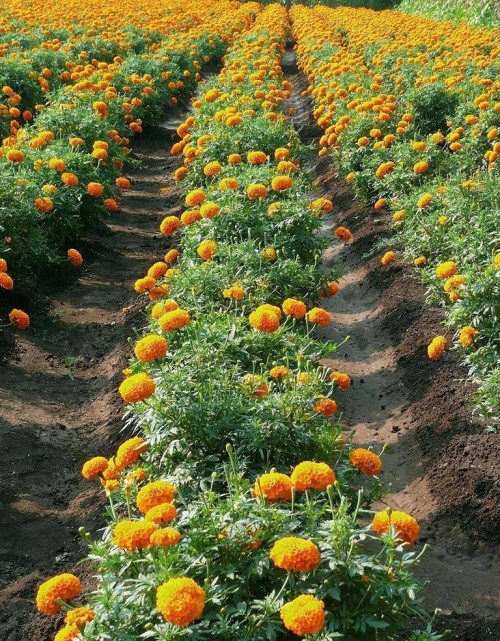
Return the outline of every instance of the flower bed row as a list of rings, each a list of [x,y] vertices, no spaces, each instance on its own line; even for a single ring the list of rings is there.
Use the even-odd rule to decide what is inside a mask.
[[[498,340],[500,325],[500,256],[498,156],[500,152],[499,31],[452,25],[390,11],[379,14],[370,10],[317,7],[311,10],[301,6],[292,10],[299,62],[310,83],[308,91],[316,100],[315,119],[324,130],[320,155],[330,151],[358,194],[374,204],[375,209],[391,208],[397,240],[429,288],[429,300],[445,306],[448,338],[440,337],[440,346],[451,340],[464,352],[474,378],[483,383],[480,405],[487,416],[497,413],[500,394],[500,348]],[[431,359],[441,356],[443,349],[429,349]],[[383,258],[386,265],[396,257],[392,252]]]
[[[378,477],[383,465],[377,453],[352,446],[334,415],[348,393],[349,375],[319,367],[317,359],[335,348],[312,337],[313,328],[329,324],[330,316],[320,305],[321,298],[336,293],[335,274],[325,275],[319,268],[324,245],[317,234],[322,216],[332,208],[330,200],[310,198],[310,186],[299,164],[304,151],[283,110],[291,88],[279,65],[289,33],[288,12],[278,4],[262,10],[253,27],[236,41],[225,58],[221,75],[204,84],[191,116],[179,127],[180,142],[171,150],[185,158],[176,175],[184,183],[187,209],[180,217],[167,216],[160,225],[163,235],[174,238],[182,228],[179,243],[136,282],[136,289],[151,298],[146,326],[134,344],[134,354],[119,392],[128,405],[128,426],[138,434],[124,442],[110,458],[98,456],[84,463],[84,478],[101,482],[109,499],[108,522],[102,541],[95,541],[85,532],[91,551],[89,558],[99,566],[98,588],[87,596],[88,605],[74,608],[82,587],[75,575],[59,575],[42,584],[37,595],[37,607],[50,616],[65,610],[65,625],[55,639],[194,639],[266,641],[296,638],[396,639],[405,617],[417,613],[426,618],[415,600],[420,587],[411,574],[418,557],[406,548],[417,541],[420,527],[410,515],[388,510],[373,515],[367,508],[382,493]],[[406,634],[411,641],[439,639],[429,630]]]

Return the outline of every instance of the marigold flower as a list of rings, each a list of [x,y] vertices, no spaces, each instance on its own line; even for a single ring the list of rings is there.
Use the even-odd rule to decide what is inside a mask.
[[[54,208],[53,201],[48,197],[40,197],[35,199],[34,204],[35,208],[42,213],[46,213],[50,211]]]
[[[156,595],[156,605],[159,611],[168,623],[180,626],[187,626],[202,614],[205,603],[205,592],[196,582],[189,578],[185,577],[171,578],[160,586],[158,587]]]
[[[84,464],[82,468],[82,476],[87,480],[92,480],[104,471],[108,466],[108,461],[105,457],[99,456],[88,460]]]
[[[153,334],[144,337],[138,341],[134,348],[134,355],[142,362],[150,362],[159,358],[164,358],[169,348],[167,341],[161,336]]]
[[[425,208],[429,206],[433,199],[433,195],[429,193],[423,193],[419,198],[417,202],[417,207],[421,209]]]
[[[200,214],[202,218],[207,219],[213,218],[214,216],[218,214],[221,208],[216,202],[206,201],[201,205],[200,210]]]
[[[275,150],[274,155],[275,159],[280,161],[288,159],[290,156],[290,151],[288,148],[284,147],[280,147]]]
[[[67,252],[67,256],[69,261],[73,266],[78,267],[82,265],[83,261],[83,259],[80,253],[76,249],[70,248]]]
[[[77,186],[79,182],[78,178],[75,174],[67,172],[65,172],[61,174],[61,178],[62,182],[68,186],[73,187]]]
[[[406,217],[406,211],[404,210],[395,211],[392,217],[393,222],[399,222],[405,219]]]
[[[437,336],[432,340],[427,349],[427,352],[430,359],[434,360],[438,360],[442,355],[447,344],[447,339],[443,336]]]
[[[136,280],[134,284],[134,290],[139,293],[143,293],[151,290],[156,285],[156,281],[153,277],[145,276],[147,277]]]
[[[312,572],[317,566],[322,558],[319,549],[312,541],[296,537],[285,537],[275,542],[270,552],[269,557],[278,568],[290,571],[301,572]]]
[[[340,226],[336,228],[334,233],[336,237],[340,240],[344,242],[349,242],[352,238],[353,237],[351,232],[347,228]]]
[[[147,484],[137,493],[136,503],[139,510],[145,514],[152,508],[161,504],[172,503],[176,493],[176,488],[168,482],[163,480],[157,480]]]
[[[302,491],[311,490],[322,491],[326,490],[329,485],[334,485],[336,478],[334,471],[325,463],[319,463],[308,461],[303,461],[296,466],[293,471],[291,477],[291,481],[294,487],[298,491]]]
[[[331,416],[335,414],[337,410],[337,406],[336,402],[332,399],[327,398],[323,397],[318,399],[312,408],[315,412],[323,414],[325,416]]]
[[[262,306],[260,306],[249,315],[249,324],[255,329],[259,331],[271,333],[277,330],[280,325],[280,320],[278,315],[274,312]]]
[[[188,193],[185,200],[187,206],[194,207],[200,205],[205,201],[205,195],[202,189],[195,189]]]
[[[314,200],[310,204],[310,209],[315,210],[319,210],[323,212],[330,212],[333,208],[333,204],[331,200],[324,198],[319,198]]]
[[[9,150],[6,155],[6,159],[11,162],[16,163],[18,163],[23,162],[24,158],[24,153],[19,150]]]
[[[58,598],[64,601],[71,601],[80,595],[82,588],[80,580],[72,574],[66,573],[55,576],[43,583],[38,589],[36,597],[36,603],[38,610],[50,616],[53,616],[61,611],[61,605],[57,603]]]
[[[2,258],[0,258],[0,273],[6,272],[8,268],[8,265],[6,260]]]
[[[14,285],[14,282],[12,278],[6,272],[2,271],[0,273],[0,287],[1,287],[6,290],[12,290]]]
[[[351,384],[351,380],[348,374],[338,371],[334,371],[329,374],[329,379],[335,382],[340,389],[345,390],[349,388]]]
[[[88,194],[94,197],[99,197],[103,195],[104,189],[102,185],[100,183],[96,182],[90,182],[87,186],[87,190]]]
[[[445,292],[449,293],[462,286],[465,284],[465,277],[460,274],[456,274],[448,279],[444,282],[443,288]]]
[[[188,325],[189,325],[191,319],[188,311],[180,308],[179,308],[169,311],[160,317],[158,322],[160,328],[164,331],[173,331],[177,329],[180,329]]]
[[[229,288],[223,289],[223,297],[228,298],[234,300],[241,300],[245,295],[245,291],[243,287],[236,285],[234,285]]]
[[[180,225],[180,219],[176,216],[166,216],[162,221],[160,225],[160,230],[162,234],[168,237],[174,235],[178,229]]]
[[[118,211],[119,207],[118,203],[114,199],[110,198],[108,198],[104,200],[104,205],[108,211],[113,212],[114,212]]]
[[[166,502],[155,506],[148,510],[145,515],[145,520],[150,521],[158,525],[164,523],[173,521],[177,515],[177,509],[172,503]]]
[[[217,175],[222,169],[222,167],[219,161],[215,160],[210,162],[204,167],[203,172],[205,176],[210,177]]]
[[[420,267],[426,264],[427,262],[427,260],[425,256],[420,256],[414,259],[414,264],[416,267]]]
[[[123,400],[128,403],[138,402],[148,398],[155,392],[156,386],[150,375],[144,372],[140,372],[125,379],[121,384],[119,388],[119,392]]]
[[[260,251],[260,255],[266,260],[270,262],[276,261],[277,257],[277,253],[275,248],[273,247],[266,247]]]
[[[228,156],[227,161],[228,159],[228,164],[233,165],[240,164],[242,161],[241,155],[236,153],[233,153]]]
[[[248,373],[243,376],[242,381],[242,386],[249,389],[253,397],[258,398],[262,398],[266,397],[269,393],[269,387],[265,381],[262,376],[257,375],[250,373]]]
[[[291,499],[292,495],[292,483],[291,478],[281,473],[272,472],[260,476],[255,483],[254,488],[254,494],[258,497],[263,497],[272,503],[280,501],[287,501]]]
[[[179,255],[179,251],[176,249],[171,249],[165,254],[164,258],[164,262],[170,265],[174,263],[178,259]]]
[[[202,260],[211,260],[213,256],[217,253],[219,248],[217,243],[215,241],[207,239],[207,240],[202,241],[202,243],[198,246],[197,251],[198,254]]]
[[[66,614],[64,621],[67,625],[73,625],[77,626],[82,627],[87,623],[95,619],[95,612],[91,609],[87,607],[82,606],[69,611]]]
[[[438,218],[438,222],[441,226],[445,226],[447,225],[449,220],[447,216],[439,216]]]
[[[435,272],[437,277],[441,280],[445,280],[449,278],[455,274],[457,270],[457,264],[452,261],[447,261],[440,264],[436,267]]]
[[[115,465],[117,470],[122,471],[137,461],[140,455],[145,452],[148,446],[144,439],[140,437],[132,437],[119,446],[115,458]]]
[[[356,448],[350,452],[349,456],[351,464],[367,475],[372,476],[378,475],[382,470],[383,466],[380,457],[370,450],[362,448]]]
[[[394,251],[388,251],[382,256],[381,260],[381,264],[385,266],[386,266],[395,261],[396,255]]]
[[[225,178],[220,181],[218,186],[220,190],[227,190],[238,189],[239,185],[239,181],[233,178],[228,177],[226,178]]]
[[[479,332],[474,327],[470,326],[464,326],[460,331],[459,340],[460,344],[464,347],[469,347],[474,342],[474,338]]]
[[[286,629],[301,637],[312,635],[319,633],[325,624],[324,602],[309,594],[304,594],[285,604],[280,611],[280,616]]]
[[[301,301],[293,298],[289,298],[284,301],[282,305],[283,312],[287,315],[289,315],[299,319],[301,319],[305,317],[307,310],[306,305]]]
[[[169,527],[165,527],[154,531],[150,538],[150,543],[154,546],[169,547],[178,543],[181,537],[180,533],[177,529]]]
[[[329,312],[321,308],[314,307],[307,314],[307,318],[309,322],[316,324],[321,327],[325,327],[331,322],[331,318]]]
[[[112,541],[117,547],[128,552],[132,552],[136,550],[145,548],[150,545],[150,537],[157,528],[156,524],[150,521],[140,520],[136,521],[126,520],[122,520],[115,525],[112,532]]]
[[[278,380],[282,380],[288,376],[289,372],[288,368],[284,366],[276,366],[271,369],[269,373],[270,377]]]
[[[268,192],[266,187],[262,184],[255,183],[248,185],[247,190],[247,195],[249,199],[254,200],[266,198]]]
[[[266,154],[264,152],[260,151],[252,151],[247,154],[247,161],[251,164],[262,164],[266,163],[268,159]]]
[[[29,327],[30,323],[30,318],[28,314],[22,310],[18,309],[12,309],[8,316],[10,322],[18,329],[25,330]],[[1,275],[6,275],[2,273]]]
[[[77,639],[80,633],[80,629],[75,625],[66,625],[58,631],[55,637],[54,636],[54,641],[73,641]]]
[[[411,545],[417,541],[420,529],[418,523],[412,516],[400,511],[396,511],[390,512],[387,510],[375,513],[372,524],[372,529],[379,537],[389,531],[390,525],[394,528],[398,539]]]
[[[292,187],[294,183],[293,179],[287,175],[283,175],[279,176],[272,177],[271,185],[272,189],[276,191],[283,191],[288,189]]]
[[[421,174],[427,172],[429,168],[429,163],[425,161],[420,161],[416,163],[415,164],[413,168],[414,173],[419,174]]]

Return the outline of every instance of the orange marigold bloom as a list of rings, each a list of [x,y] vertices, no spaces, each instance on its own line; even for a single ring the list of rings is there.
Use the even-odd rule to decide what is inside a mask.
[[[457,270],[457,264],[452,261],[447,261],[440,264],[436,267],[435,272],[437,277],[441,280],[445,280],[449,278],[455,274]]]
[[[269,387],[265,381],[262,376],[257,375],[250,373],[248,373],[243,376],[242,381],[242,386],[247,389],[251,392],[252,396],[256,398],[262,398],[266,397],[269,393]]]
[[[273,177],[271,184],[272,189],[276,191],[283,191],[288,189],[292,187],[294,183],[293,179],[287,175],[277,176]]]
[[[382,256],[381,260],[381,264],[385,266],[386,266],[395,261],[396,255],[394,251],[388,251]]]
[[[28,314],[22,310],[18,309],[12,309],[8,316],[10,322],[18,329],[25,330],[29,327],[30,323],[30,318]]]
[[[170,265],[174,263],[178,258],[179,256],[179,251],[176,249],[171,249],[165,254],[164,258],[164,262]]]
[[[120,549],[130,552],[150,546],[150,538],[157,527],[155,523],[143,520],[134,521],[128,520],[122,520],[115,525],[112,532],[112,541]]]
[[[215,160],[215,161],[210,162],[204,167],[203,172],[205,176],[210,177],[217,175],[222,169],[222,167],[219,161]]]
[[[270,552],[269,557],[278,568],[290,571],[301,572],[312,572],[317,566],[322,558],[319,549],[312,541],[296,537],[285,537],[275,542]]]
[[[48,197],[40,197],[35,199],[34,204],[35,208],[42,213],[46,213],[50,211],[54,208],[53,201]]]
[[[205,201],[205,195],[202,189],[195,189],[188,193],[185,200],[187,206],[194,207],[200,205]]]
[[[383,466],[380,457],[370,450],[362,448],[356,448],[350,452],[349,456],[351,464],[367,475],[372,476],[378,475],[382,470]]]
[[[114,199],[110,198],[108,198],[104,200],[104,205],[108,211],[113,212],[114,212],[118,211],[119,207],[118,203]]]
[[[154,507],[164,503],[172,503],[175,497],[176,489],[171,483],[163,480],[158,480],[147,484],[137,493],[136,503],[139,510],[144,514]]]
[[[212,218],[220,212],[221,207],[214,202],[208,201],[203,203],[200,209],[200,214],[202,218],[207,219]]]
[[[274,155],[274,156],[276,160],[285,160],[289,158],[290,156],[290,150],[285,147],[280,147],[275,150]]]
[[[76,249],[70,248],[67,252],[67,256],[69,261],[73,266],[78,267],[82,265],[83,261],[83,259],[80,253]]]
[[[75,625],[66,625],[58,631],[55,637],[54,636],[54,641],[73,641],[77,639],[80,633],[80,629]]]
[[[134,286],[134,290],[139,293],[143,293],[152,289],[156,285],[156,281],[153,277],[147,276],[144,278],[136,280]]]
[[[474,327],[470,326],[464,326],[460,331],[459,340],[460,344],[464,347],[468,347],[474,342],[474,338],[479,332]]]
[[[12,149],[14,150],[9,150],[6,155],[7,160],[11,162],[18,163],[23,162],[24,158],[24,153],[19,150]]]
[[[349,242],[352,238],[353,237],[351,231],[346,228],[342,226],[340,226],[336,228],[334,233],[336,237],[340,240],[344,242]]]
[[[426,208],[431,203],[433,199],[433,195],[429,193],[423,193],[419,198],[417,202],[417,207],[421,209]]]
[[[275,248],[273,247],[266,247],[259,252],[262,257],[266,260],[272,262],[276,260],[277,258],[277,253]]]
[[[438,360],[442,355],[447,344],[447,339],[443,336],[437,336],[432,340],[427,349],[427,352],[430,359],[434,360]]]
[[[270,370],[269,375],[273,378],[278,380],[282,380],[288,376],[289,372],[288,368],[284,366],[277,366],[275,367],[274,367]]]
[[[162,221],[160,225],[160,230],[163,235],[168,236],[173,236],[178,229],[180,225],[180,219],[176,216],[166,216]]]
[[[190,324],[190,316],[189,312],[183,309],[179,308],[168,312],[161,316],[159,320],[159,326],[161,330],[166,331],[173,331],[177,329],[180,329]]]
[[[389,531],[390,525],[394,528],[398,539],[411,545],[417,541],[420,529],[416,520],[411,516],[403,512],[397,511],[389,512],[387,510],[375,513],[372,525],[373,530],[379,537]]]
[[[164,262],[158,261],[153,264],[148,270],[147,275],[157,280],[164,276],[168,270],[168,265]]]
[[[443,288],[445,292],[449,293],[462,286],[465,284],[465,278],[462,274],[457,274],[447,279],[444,283]]]
[[[181,536],[179,531],[177,529],[169,527],[158,529],[151,535],[150,540],[151,545],[165,547],[176,545],[179,541]]]
[[[421,174],[427,172],[429,168],[429,163],[425,161],[420,161],[414,164],[413,171],[417,174]]]
[[[158,525],[164,523],[173,521],[177,515],[177,509],[172,503],[166,502],[155,506],[151,508],[146,512],[145,517],[145,521],[150,521]]]
[[[324,212],[330,212],[333,208],[333,204],[331,200],[324,198],[318,198],[311,202],[310,209],[316,210],[320,210]]]
[[[115,181],[116,186],[120,189],[123,190],[129,190],[131,186],[130,180],[124,177],[118,177]]]
[[[245,295],[245,291],[243,287],[236,285],[234,285],[229,288],[223,290],[223,298],[229,298],[233,300],[241,300]]]
[[[227,190],[236,189],[239,187],[239,183],[236,179],[228,177],[229,178],[225,178],[220,181],[218,186],[220,190]]]
[[[319,633],[325,624],[324,602],[309,594],[304,594],[285,604],[280,611],[280,616],[286,629],[301,637],[312,635]]]
[[[266,198],[268,193],[267,188],[262,184],[254,183],[247,186],[247,194],[249,199],[254,200]]]
[[[286,501],[291,500],[292,494],[292,482],[290,478],[284,474],[275,472],[273,473],[263,474],[256,480],[254,487],[254,494],[258,497],[263,497],[272,503],[279,501]]]
[[[6,272],[0,271],[0,287],[1,287],[6,290],[12,290],[14,285],[14,282],[12,278]]]
[[[153,319],[158,320],[163,315],[169,311],[172,311],[179,308],[179,305],[175,301],[171,299],[166,300],[155,304],[151,311],[151,315]]]
[[[289,298],[284,301],[282,305],[283,312],[287,315],[289,315],[299,319],[301,319],[305,317],[307,310],[306,305],[301,301],[293,298]]]
[[[201,214],[199,210],[189,210],[184,212],[183,212],[180,218],[182,224],[186,226],[192,225],[201,219]]]
[[[105,457],[99,456],[90,459],[84,463],[81,472],[83,477],[87,480],[92,480],[107,469],[108,465],[108,461]]]
[[[63,172],[65,173],[62,173],[61,178],[62,182],[68,186],[73,187],[77,186],[79,182],[78,178],[75,174],[67,172]]]
[[[416,267],[420,267],[426,264],[427,262],[427,260],[425,256],[420,256],[414,259],[414,264]]]
[[[144,372],[140,372],[125,379],[121,384],[119,388],[119,392],[123,400],[128,403],[138,402],[148,398],[155,392],[156,386],[150,375]]]
[[[236,164],[240,164],[242,160],[241,155],[236,153],[235,153],[228,155],[228,164],[234,165]]]
[[[50,616],[53,616],[61,611],[61,606],[57,602],[58,598],[64,601],[71,601],[80,595],[82,588],[80,580],[72,574],[66,573],[55,576],[43,583],[38,589],[36,597],[36,603],[38,610]]]
[[[103,195],[104,188],[103,187],[100,183],[96,182],[90,182],[87,186],[87,191],[91,196],[95,197],[99,197]]]
[[[311,490],[322,491],[326,490],[329,485],[334,485],[336,478],[334,471],[325,463],[319,463],[308,461],[303,461],[296,466],[293,471],[291,477],[291,481],[294,487],[298,491],[302,491]]]
[[[140,437],[132,437],[120,445],[115,456],[115,467],[120,471],[122,471],[137,461],[140,455],[145,452],[148,446],[144,439]]]
[[[318,413],[320,413],[326,416],[331,416],[335,414],[337,410],[337,406],[336,402],[332,399],[326,398],[324,397],[317,400],[313,407],[313,410]]]
[[[331,322],[331,318],[329,312],[321,308],[314,307],[307,314],[307,318],[309,322],[316,324],[321,327],[325,327]]]
[[[156,605],[159,611],[168,623],[180,626],[187,626],[202,614],[205,603],[205,592],[196,582],[189,578],[185,577],[171,578],[167,581],[158,587],[156,595]]]
[[[260,306],[249,315],[249,324],[255,329],[259,331],[271,333],[277,330],[280,325],[280,320],[278,315],[271,310]]]
[[[159,358],[163,358],[166,354],[169,346],[166,340],[161,336],[153,334],[144,337],[138,341],[134,348],[134,354],[141,362],[150,362]]]
[[[82,606],[74,609],[67,612],[64,620],[65,624],[69,625],[73,625],[77,626],[82,627],[87,623],[95,619],[95,612],[91,609],[87,607]]]
[[[252,151],[247,154],[247,161],[251,164],[263,164],[267,162],[268,158],[266,154],[264,152],[260,151]]]
[[[7,261],[5,259],[1,258],[0,259],[0,273],[5,272],[7,271],[8,267]]]
[[[198,254],[202,260],[210,260],[218,251],[218,245],[215,241],[207,239],[207,240],[202,241],[202,243],[198,246],[197,251]]]
[[[337,384],[337,386],[343,390],[345,390],[349,388],[351,384],[351,380],[348,374],[342,372],[334,371],[329,374],[329,379]]]

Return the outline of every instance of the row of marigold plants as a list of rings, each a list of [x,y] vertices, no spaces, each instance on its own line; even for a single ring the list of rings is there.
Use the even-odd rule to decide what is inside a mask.
[[[55,576],[38,587],[37,608],[48,615],[64,614],[64,625],[55,640],[154,639],[285,640],[294,638],[392,640],[430,641],[438,639],[417,599],[421,587],[412,574],[420,556],[410,549],[419,539],[419,525],[411,515],[388,509],[373,513],[369,505],[383,497],[381,456],[370,450],[354,446],[344,433],[337,412],[348,397],[351,380],[347,372],[331,371],[317,363],[336,346],[313,337],[316,327],[326,327],[332,319],[320,302],[338,291],[338,273],[324,273],[319,265],[327,241],[316,234],[334,203],[314,197],[301,163],[307,154],[286,114],[291,88],[279,65],[291,27],[283,6],[274,4],[260,12],[252,28],[235,41],[225,58],[221,74],[203,83],[193,102],[193,111],[178,128],[179,139],[170,152],[184,159],[175,176],[184,187],[186,209],[180,216],[166,215],[159,229],[176,244],[134,284],[148,302],[145,326],[133,342],[133,356],[118,391],[127,404],[127,426],[137,434],[123,442],[111,457],[95,456],[84,463],[81,474],[90,481],[101,483],[108,500],[107,523],[101,540],[84,531],[98,583],[81,604],[82,582],[72,573]],[[401,629],[410,616],[422,619],[424,630]]]
[[[299,65],[310,82],[306,92],[315,102],[314,116],[324,133],[320,141],[322,156],[330,153],[334,163],[342,170],[358,195],[374,206],[375,212],[389,209],[402,255],[413,262],[428,289],[429,301],[444,307],[446,330],[429,342],[428,357],[438,359],[450,345],[460,350],[475,380],[483,384],[476,401],[484,416],[498,417],[500,392],[499,343],[500,260],[498,155],[500,151],[499,30],[477,29],[389,11],[378,13],[365,9],[314,7],[296,6],[292,10]],[[398,259],[398,252],[390,250],[381,257],[386,266]]]
[[[256,3],[241,4],[232,2],[218,3],[221,12],[213,12],[214,3],[194,1],[186,8],[185,3],[175,2],[149,23],[126,27],[120,14],[112,19],[107,8],[97,11],[86,29],[75,22],[62,28],[63,10],[59,2],[40,8],[28,7],[15,18],[8,15],[0,31],[5,50],[0,60],[0,110],[8,127],[0,152],[0,292],[11,300],[16,280],[47,279],[47,268],[66,263],[79,268],[84,258],[75,246],[81,231],[101,215],[119,210],[119,193],[130,188],[130,181],[122,175],[130,150],[130,138],[142,132],[143,126],[159,121],[165,110],[187,100],[201,76],[202,66],[212,59],[219,59],[237,33],[249,27],[260,8]],[[29,311],[14,309],[8,317],[18,329],[29,327]],[[20,37],[20,33],[35,34],[33,41]]]

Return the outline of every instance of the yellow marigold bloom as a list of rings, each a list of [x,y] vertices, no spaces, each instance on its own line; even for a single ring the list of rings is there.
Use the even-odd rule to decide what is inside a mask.
[[[317,634],[321,631],[325,624],[324,602],[309,594],[303,594],[283,606],[280,611],[280,616],[286,629],[301,637]]]
[[[340,226],[335,229],[334,234],[338,239],[344,242],[349,242],[352,238],[353,237],[351,231],[346,228],[342,226]]]
[[[293,179],[287,175],[283,175],[279,176],[272,177],[271,185],[272,189],[276,191],[283,191],[288,189],[292,187],[294,183]]]
[[[399,540],[413,545],[418,539],[420,529],[416,520],[411,516],[403,512],[398,511],[394,511],[389,514],[387,510],[375,513],[372,525],[373,530],[379,537],[389,531],[390,526],[393,527]]]
[[[156,386],[150,375],[142,371],[141,373],[135,374],[125,379],[121,384],[119,388],[119,392],[123,400],[128,403],[138,402],[148,398],[155,392]]]
[[[438,218],[438,222],[441,226],[445,226],[447,225],[449,220],[447,216],[439,216]]]
[[[395,212],[392,217],[393,222],[399,222],[405,219],[406,217],[406,212],[405,210],[401,210],[396,212]]]
[[[186,326],[190,323],[190,316],[189,312],[183,309],[179,308],[168,312],[161,316],[159,320],[159,327],[164,331],[173,331],[177,329],[180,329]]]
[[[278,380],[282,380],[288,376],[289,372],[288,368],[284,366],[276,366],[271,369],[269,373],[270,377]]]
[[[464,347],[469,347],[474,341],[474,337],[480,332],[471,326],[464,326],[460,331],[459,340],[460,344]]]
[[[156,281],[155,279],[149,276],[145,276],[147,277],[136,280],[134,286],[134,290],[139,293],[144,293],[150,290],[155,287]]]
[[[312,572],[317,566],[322,558],[319,549],[312,541],[296,537],[285,537],[275,542],[270,552],[269,557],[278,568],[290,571],[301,572]]]
[[[57,602],[58,598],[64,601],[71,601],[80,595],[82,588],[80,580],[72,574],[66,573],[55,576],[43,583],[38,589],[36,597],[36,605],[38,610],[50,616],[53,616],[61,611],[61,606]]]
[[[115,465],[118,470],[121,471],[133,464],[138,460],[139,456],[147,450],[147,444],[143,438],[139,437],[132,437],[120,445],[115,456]]]
[[[136,469],[129,473],[126,477],[126,481],[130,483],[137,483],[144,480],[146,478],[147,474],[145,469],[143,468],[136,468]]]
[[[443,288],[445,292],[449,293],[462,286],[465,284],[465,277],[460,274],[456,274],[448,279],[444,282]]]
[[[242,159],[240,154],[235,153],[228,155],[228,164],[234,165],[239,164],[241,163]]]
[[[243,388],[248,389],[252,396],[256,398],[262,398],[266,397],[269,393],[269,387],[265,381],[262,376],[257,375],[250,373],[248,373],[243,376],[242,380],[242,384]]]
[[[396,255],[394,251],[388,251],[382,256],[381,260],[381,264],[385,266],[386,266],[395,261]]]
[[[151,310],[151,315],[153,319],[158,320],[163,315],[169,311],[172,311],[179,308],[179,305],[175,301],[171,299],[166,300],[161,302],[156,303]]]
[[[289,298],[284,301],[282,305],[283,312],[287,315],[289,315],[299,319],[301,319],[305,317],[307,310],[306,305],[301,301],[293,298]]]
[[[311,202],[310,209],[316,210],[320,210],[324,212],[330,212],[333,208],[333,204],[331,200],[324,198],[318,198]]]
[[[221,180],[218,186],[220,190],[225,190],[238,189],[239,185],[239,183],[236,179],[228,177]]]
[[[178,229],[180,225],[180,219],[176,216],[166,216],[162,221],[160,225],[160,230],[162,234],[168,237],[173,236]]]
[[[180,533],[177,529],[169,527],[165,527],[154,531],[150,538],[150,543],[154,546],[169,547],[178,543],[180,539]]]
[[[308,461],[303,461],[296,466],[293,471],[291,477],[291,481],[294,488],[298,491],[305,491],[309,490],[324,491],[329,486],[334,484],[336,479],[334,471],[325,463],[319,463]]]
[[[428,355],[430,359],[434,360],[438,360],[442,355],[447,344],[447,339],[443,336],[437,336],[432,340],[427,349]]]
[[[292,482],[290,478],[284,474],[275,472],[273,473],[263,474],[256,480],[254,487],[254,492],[255,496],[264,498],[272,503],[280,501],[286,501],[291,500],[292,494]]]
[[[418,267],[420,267],[426,264],[427,262],[427,260],[425,256],[420,256],[414,259],[414,265]]]
[[[182,213],[180,219],[182,224],[186,226],[192,225],[197,222],[201,219],[201,214],[199,210],[189,210]]]
[[[224,298],[229,298],[233,300],[241,300],[245,295],[245,289],[240,286],[234,285],[229,288],[224,289],[223,294]]]
[[[196,582],[189,578],[185,577],[179,578],[171,578],[160,586],[158,587],[156,595],[156,605],[159,611],[167,622],[180,626],[187,626],[202,614],[205,603],[205,592]]]
[[[429,193],[423,193],[419,198],[417,202],[417,207],[421,209],[425,208],[429,206],[433,199],[433,195]]]
[[[158,261],[151,266],[148,270],[147,275],[157,280],[164,276],[168,269],[168,265],[164,262]]]
[[[153,334],[144,337],[137,342],[134,348],[134,354],[141,362],[150,362],[159,358],[163,358],[166,354],[169,346],[166,340],[161,336]]]
[[[386,200],[383,198],[381,198],[376,201],[374,205],[374,209],[379,210],[383,209],[384,208],[386,204]]]
[[[200,214],[202,218],[206,219],[213,218],[217,214],[218,214],[221,208],[216,202],[206,201],[201,205],[200,210]]]
[[[277,330],[280,325],[280,320],[278,314],[262,306],[252,312],[249,316],[249,324],[255,329],[259,331],[271,333]]]
[[[204,167],[203,172],[207,177],[211,177],[217,175],[222,170],[222,166],[217,160],[210,162]]]
[[[205,195],[202,189],[195,189],[188,193],[185,199],[186,206],[193,207],[200,205],[205,201]]]
[[[80,633],[80,629],[75,625],[66,625],[58,631],[55,637],[54,636],[54,641],[73,641],[77,639]]]
[[[255,183],[248,185],[247,190],[247,195],[249,199],[254,200],[266,198],[268,193],[267,188],[262,184]]]
[[[309,322],[316,324],[321,327],[325,327],[331,322],[331,318],[329,312],[321,308],[315,307],[310,310],[307,314],[307,318]]]
[[[447,261],[440,264],[436,267],[435,272],[437,277],[441,280],[445,280],[449,278],[455,274],[457,270],[457,264],[452,261]]]
[[[429,163],[425,161],[420,161],[416,163],[415,164],[413,168],[414,173],[418,174],[422,174],[428,171],[429,167]]]
[[[139,510],[140,511],[145,514],[152,508],[163,503],[172,503],[176,493],[176,488],[168,482],[163,480],[157,480],[147,484],[137,493],[136,503]]]
[[[150,521],[158,525],[163,523],[167,523],[172,521],[176,518],[177,514],[177,510],[175,506],[170,502],[166,502],[155,506],[151,508],[146,512],[145,517],[145,521]]]
[[[324,397],[317,400],[313,407],[313,410],[318,413],[320,413],[326,416],[331,416],[335,414],[337,410],[337,406],[336,402],[332,399],[326,398]]]
[[[370,450],[362,448],[356,448],[350,452],[349,456],[351,464],[367,475],[372,476],[378,475],[382,470],[383,466],[380,457]]]
[[[95,619],[95,612],[89,608],[82,606],[69,611],[66,614],[64,621],[67,625],[73,625],[77,626],[82,627],[87,623]]]
[[[264,152],[260,151],[252,151],[247,154],[247,161],[251,164],[263,164],[267,162],[268,158],[266,154]]]
[[[347,373],[336,371],[330,372],[329,379],[335,382],[340,389],[345,390],[349,388],[351,384],[351,379]]]
[[[284,147],[280,147],[275,150],[274,155],[275,159],[280,161],[288,159],[290,156],[290,150]]]
[[[260,255],[266,260],[267,260],[271,262],[276,260],[277,258],[277,253],[275,248],[273,247],[266,247],[260,251]]]
[[[179,256],[179,251],[175,249],[171,249],[165,254],[164,258],[164,262],[170,265],[174,263],[176,261]]]
[[[143,520],[134,521],[128,520],[122,520],[115,525],[112,532],[112,542],[120,549],[130,552],[150,546],[150,537],[157,527],[155,523],[150,522]]]
[[[202,260],[210,260],[218,251],[218,245],[215,241],[207,239],[207,240],[202,241],[202,243],[198,246],[197,251],[198,254]]]
[[[108,460],[104,457],[97,456],[85,462],[82,468],[82,476],[87,480],[92,480],[104,471],[108,466]]]

